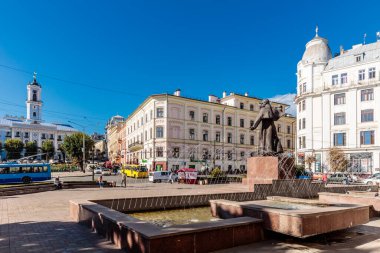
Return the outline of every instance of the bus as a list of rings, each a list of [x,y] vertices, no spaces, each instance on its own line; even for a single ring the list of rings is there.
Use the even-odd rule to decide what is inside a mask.
[[[50,164],[46,163],[34,164],[22,164],[15,163],[11,164],[0,164],[0,184],[9,183],[25,183],[25,184],[37,181],[50,180],[51,178],[51,171]]]
[[[122,171],[127,177],[140,178],[147,178],[148,176],[148,174],[146,166],[138,165],[130,165],[130,164],[124,166]]]

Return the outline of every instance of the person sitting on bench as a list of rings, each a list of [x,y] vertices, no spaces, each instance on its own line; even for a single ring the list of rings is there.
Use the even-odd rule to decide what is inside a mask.
[[[62,189],[62,183],[59,179],[59,177],[56,177],[54,181],[54,183],[56,190]]]

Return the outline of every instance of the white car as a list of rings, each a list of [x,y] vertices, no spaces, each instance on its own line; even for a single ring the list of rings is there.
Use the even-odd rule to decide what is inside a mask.
[[[111,175],[111,170],[107,168],[102,168],[102,170],[101,174],[104,175]]]
[[[380,184],[380,174],[376,174],[372,175],[372,176],[368,178],[363,180],[363,183],[367,185],[371,185]]]
[[[102,169],[104,168],[98,167],[94,169],[94,174],[102,174]]]
[[[154,183],[159,182],[168,182],[169,180],[170,172],[168,171],[152,171],[154,172],[149,172],[149,181]]]

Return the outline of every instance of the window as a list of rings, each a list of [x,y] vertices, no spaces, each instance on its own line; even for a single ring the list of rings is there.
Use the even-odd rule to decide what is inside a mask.
[[[302,102],[302,109],[303,111],[306,110],[306,102],[304,99]]]
[[[215,140],[216,142],[220,142],[220,132],[218,132],[220,131],[216,132],[215,136]]]
[[[298,126],[299,131],[301,128],[302,130],[302,119],[299,119]]]
[[[298,111],[301,112],[302,110],[302,106],[301,102],[299,102],[298,107]]]
[[[303,86],[303,93],[307,92],[306,91],[306,83],[304,83]]]
[[[241,134],[240,137],[240,144],[244,144],[245,142],[245,138],[244,134]]]
[[[220,125],[221,121],[220,123],[220,115],[216,115],[215,123],[219,125]]]
[[[227,141],[228,143],[232,143],[232,133],[228,133],[227,136]]]
[[[189,139],[191,140],[195,140],[195,129],[189,129]]]
[[[287,126],[287,134],[291,134],[291,126]]]
[[[299,94],[302,94],[302,84],[299,84]]]
[[[374,144],[374,131],[372,130],[370,131],[361,131],[360,134],[360,144],[363,145],[369,145]]]
[[[291,140],[287,140],[287,148],[290,149],[291,147]]]
[[[163,147],[157,147],[156,150],[156,156],[159,157],[163,157],[163,152],[164,154],[163,149]]]
[[[153,110],[150,110],[150,120],[154,119],[153,118]]]
[[[280,123],[277,127],[277,132],[280,133],[281,131],[281,127]]]
[[[340,112],[342,113],[335,113],[334,116],[334,125],[342,125],[346,124],[346,119],[345,115],[346,116],[345,112]]]
[[[304,136],[302,136],[302,148],[306,148],[306,137]]]
[[[232,151],[228,150],[227,153],[227,158],[228,160],[232,160]]]
[[[356,62],[360,62],[361,60],[361,56],[359,55],[357,56],[356,57]]]
[[[376,71],[375,67],[371,67],[373,68],[369,68],[369,74],[368,72],[369,76],[369,79],[372,79],[376,77]]]
[[[338,83],[338,75],[333,75],[332,78],[332,85],[337,85]]]
[[[245,156],[245,152],[243,151],[241,151],[240,154],[241,157],[244,157]]]
[[[148,139],[148,134],[146,129],[145,131],[145,141],[149,140]]]
[[[157,118],[161,118],[164,117],[164,109],[162,108],[157,108]]]
[[[334,139],[333,142],[334,146],[345,146],[346,144],[346,133],[334,133],[333,135]]]
[[[362,110],[361,113],[361,122],[370,122],[374,121],[374,110],[372,109],[368,109],[366,110]]]
[[[154,129],[150,128],[150,139],[154,138],[153,137],[153,130]]]
[[[334,97],[334,105],[346,104],[345,103],[345,93],[341,93],[339,94],[335,94]]]
[[[164,136],[163,127],[159,126],[157,127],[156,128],[156,138],[163,138]]]
[[[189,111],[190,120],[192,120],[192,122],[195,118],[195,112],[193,111]]]
[[[46,137],[44,133],[41,135],[41,139],[46,139]]]
[[[244,128],[244,119],[240,119],[240,127]]]
[[[173,150],[173,158],[179,158],[179,153],[180,155],[179,148],[180,147],[174,147]]]
[[[215,158],[216,160],[220,160],[221,158],[221,153],[220,149],[216,149],[215,154]]]
[[[244,109],[244,103],[240,103],[240,109]]]
[[[52,134],[50,134],[50,139],[54,139],[54,135]]]
[[[36,112],[33,112],[33,117],[36,117]]]
[[[366,90],[361,90],[361,101],[369,101],[374,99],[374,96],[373,89],[364,89]]]
[[[253,135],[251,135],[250,138],[250,145],[255,145],[255,140]]]
[[[208,123],[208,113],[203,113],[203,121],[204,123]]]
[[[205,160],[209,159],[210,157],[208,149],[203,149],[202,152],[202,159]]]
[[[250,104],[250,111],[254,111],[254,105],[252,104]]]
[[[305,129],[306,127],[306,118],[303,118],[302,121],[302,129]]]
[[[347,73],[342,73],[341,76],[341,84],[346,84],[347,82]]]
[[[251,128],[254,124],[254,120],[250,120],[250,126]]]
[[[358,76],[358,80],[361,81],[365,79],[365,70],[363,69],[364,70],[359,70],[359,71],[358,74],[359,72]]]
[[[37,91],[35,90],[33,90],[33,96],[32,100],[35,101],[37,101]]]
[[[208,131],[207,130],[203,130],[203,141],[208,141]]]
[[[232,126],[232,117],[228,117],[227,120],[227,124],[228,126]]]

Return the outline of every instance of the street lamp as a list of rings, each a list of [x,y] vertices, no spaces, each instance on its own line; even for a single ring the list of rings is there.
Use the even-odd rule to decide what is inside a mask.
[[[85,174],[85,126],[79,124],[71,121],[69,120],[68,122],[78,126],[81,127],[82,127],[83,131],[81,132],[83,132],[82,137],[83,135],[83,145],[82,149],[83,155],[82,161],[83,159],[83,171]]]

